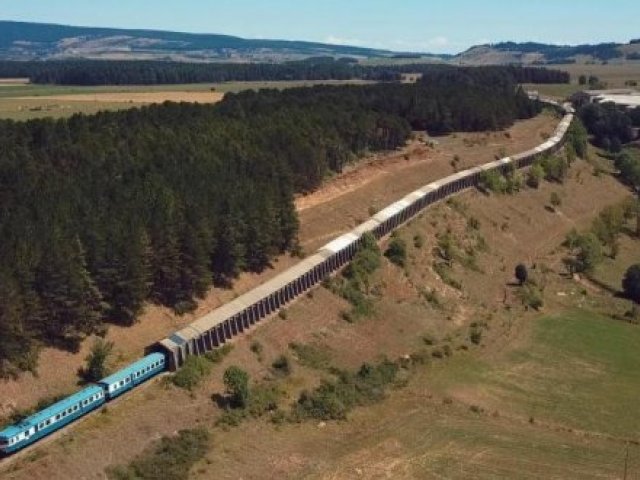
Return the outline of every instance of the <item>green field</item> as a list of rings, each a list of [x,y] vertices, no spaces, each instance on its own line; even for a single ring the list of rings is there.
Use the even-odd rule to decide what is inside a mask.
[[[433,378],[435,387],[444,393],[455,395],[461,389],[473,392],[479,406],[502,413],[511,413],[538,421],[562,425],[572,429],[612,435],[621,438],[637,438],[640,431],[640,417],[637,413],[637,403],[640,396],[640,328],[581,310],[576,310],[561,314],[542,317],[535,321],[527,341],[490,362],[479,361],[469,356],[457,356],[449,365],[443,366]]]

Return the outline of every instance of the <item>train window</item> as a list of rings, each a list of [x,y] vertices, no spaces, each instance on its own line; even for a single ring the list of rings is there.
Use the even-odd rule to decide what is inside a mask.
[[[60,414],[59,414],[55,416],[55,420],[59,420],[60,418]]]
[[[124,381],[120,381],[119,384],[119,386],[123,386],[124,385]]]

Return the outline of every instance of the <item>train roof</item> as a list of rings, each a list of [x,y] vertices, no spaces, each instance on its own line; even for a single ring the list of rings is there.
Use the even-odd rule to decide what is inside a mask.
[[[93,395],[98,393],[102,393],[103,389],[97,385],[92,385],[61,400],[29,416],[20,422],[5,429],[0,432],[0,437],[12,437],[38,424],[75,405]]]
[[[109,376],[100,380],[98,383],[103,384],[111,384],[116,383],[124,379],[131,374],[138,371],[142,368],[159,360],[164,360],[164,355],[160,353],[152,353],[133,363]]]

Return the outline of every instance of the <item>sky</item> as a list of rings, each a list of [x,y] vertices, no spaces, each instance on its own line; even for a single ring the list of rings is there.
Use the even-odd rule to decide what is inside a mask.
[[[559,44],[599,43],[606,41],[626,42],[632,38],[640,38],[640,0],[240,0],[0,0],[0,19],[56,23],[71,25],[153,29],[203,33],[219,33],[251,38],[303,40],[405,51],[443,53],[458,53],[473,45],[503,41],[536,41]]]

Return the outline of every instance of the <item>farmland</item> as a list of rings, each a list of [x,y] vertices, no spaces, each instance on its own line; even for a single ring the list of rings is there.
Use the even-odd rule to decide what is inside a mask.
[[[46,117],[58,118],[70,116],[77,113],[92,114],[105,110],[118,110],[167,101],[186,102],[213,103],[220,100],[226,92],[237,92],[249,89],[257,90],[265,88],[281,89],[322,84],[342,84],[349,83],[362,84],[368,82],[358,81],[303,81],[281,82],[232,82],[221,84],[197,84],[134,86],[75,87],[27,84],[23,79],[6,79],[0,86],[0,119],[25,120]]]

